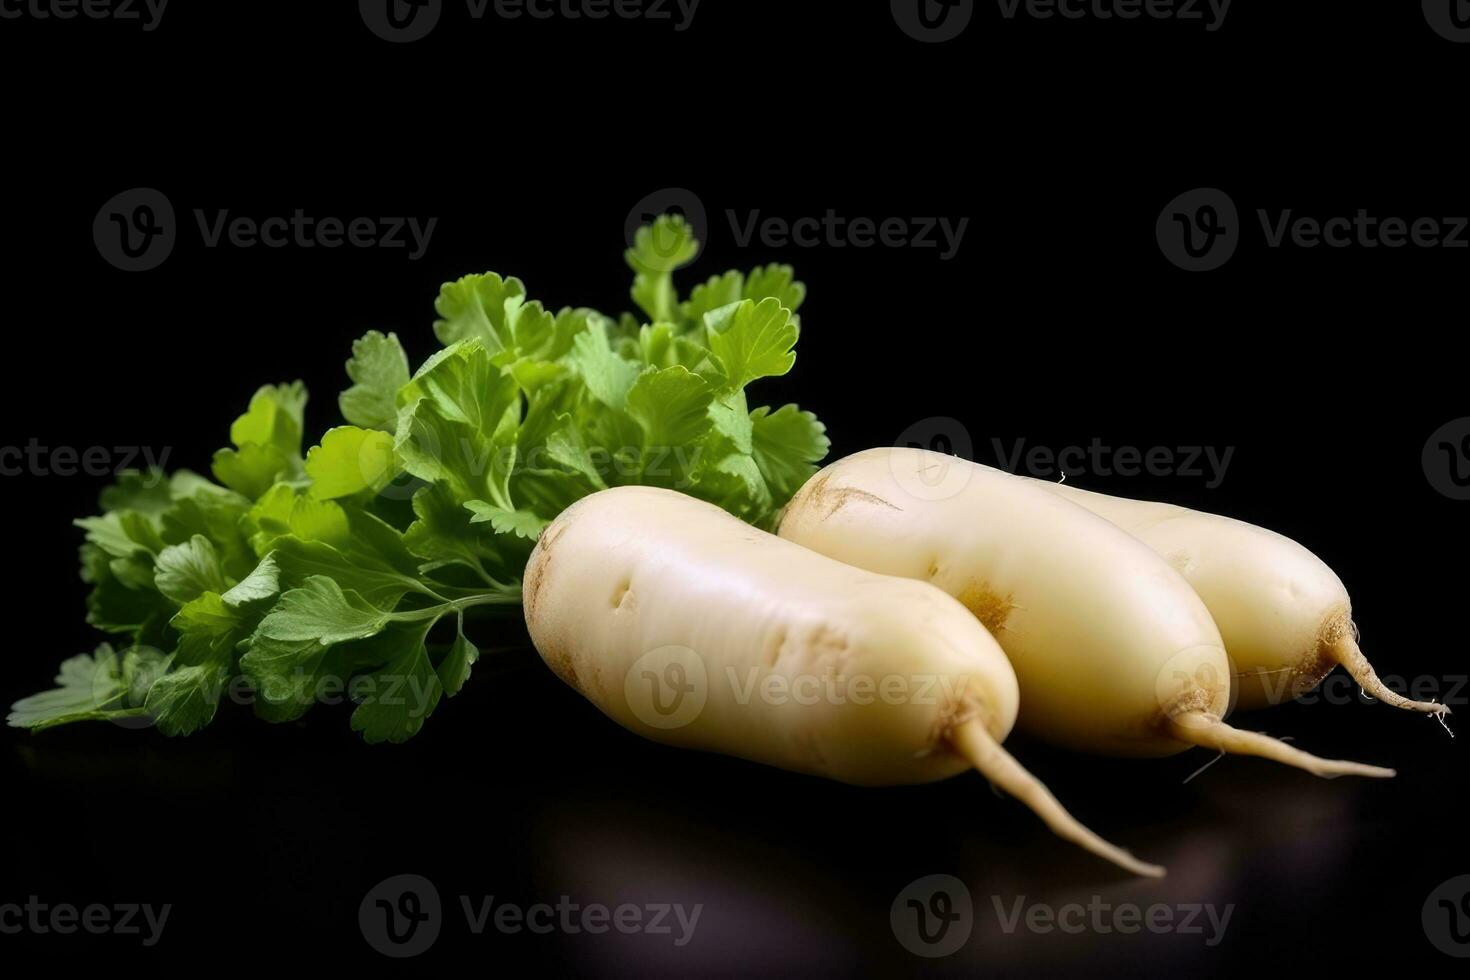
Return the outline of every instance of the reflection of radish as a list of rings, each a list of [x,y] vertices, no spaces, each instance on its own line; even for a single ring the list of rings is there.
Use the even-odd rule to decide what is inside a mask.
[[[1319,759],[1260,734],[1237,730],[1223,722],[1230,692],[1230,672],[1221,637],[1204,604],[1177,571],[1133,536],[1031,481],[942,454],[909,448],[867,450],[828,466],[809,481],[787,507],[780,536],[871,571],[929,581],[962,600],[999,641],[1015,668],[1021,687],[1020,726],[1039,737],[1068,748],[1120,756],[1164,756],[1198,745],[1233,753],[1264,756],[1323,775],[1391,776],[1393,771],[1354,763]]]
[[[1177,568],[1205,603],[1218,626],[1234,666],[1238,707],[1257,708],[1289,700],[1313,689],[1337,664],[1342,664],[1368,693],[1391,706],[1428,713],[1446,713],[1445,704],[1408,700],[1385,686],[1359,649],[1352,626],[1350,597],[1338,576],[1315,555],[1289,538],[1241,521],[1166,504],[1125,499],[1058,485],[1039,484],[1082,506],[1133,534]]]
[[[527,624],[537,649],[556,673],[621,725],[659,742],[731,755],[866,786],[941,780],[972,767],[1035,811],[1058,834],[1139,874],[1162,873],[1101,839],[1071,818],[1045,787],[1000,747],[1017,714],[1017,678],[997,643],[958,602],[930,585],[863,572],[754,529],[712,505],[675,492],[647,487],[624,487],[595,493],[573,505],[545,530],[525,570],[524,601]]]

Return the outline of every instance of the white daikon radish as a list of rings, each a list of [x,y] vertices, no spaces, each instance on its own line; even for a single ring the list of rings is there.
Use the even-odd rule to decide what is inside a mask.
[[[861,571],[756,529],[711,505],[669,490],[625,486],[594,494],[574,504],[543,532],[526,568],[523,606],[533,641],[549,667],[613,719],[634,732],[667,744],[721,753],[860,785],[909,784],[943,779],[972,767],[1035,811],[1056,833],[1134,872],[1156,876],[1162,869],[1138,861],[1080,825],[1000,746],[1017,717],[1016,676],[996,642],[957,601],[930,585]]]
[[[1017,672],[1021,691],[1020,727],[1043,739],[1066,748],[1119,756],[1165,756],[1196,745],[1231,753],[1263,756],[1322,775],[1390,776],[1393,771],[1351,762],[1319,759],[1262,734],[1237,730],[1223,722],[1230,696],[1230,670],[1221,637],[1206,607],[1179,573],[1140,541],[1108,522],[1026,479],[935,452],[882,447],[831,464],[810,480],[789,504],[780,527],[781,536],[829,556],[872,571],[930,582],[959,599],[999,641]]]

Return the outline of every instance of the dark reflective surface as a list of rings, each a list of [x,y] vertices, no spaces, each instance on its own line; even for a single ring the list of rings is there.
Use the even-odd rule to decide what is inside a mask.
[[[1299,707],[1239,717],[1338,755],[1400,762],[1402,775],[1392,782],[1324,781],[1254,759],[1225,759],[1185,782],[1208,757],[1199,752],[1153,763],[1074,758],[1017,737],[1011,747],[1097,830],[1170,869],[1160,882],[1129,878],[1052,837],[1025,811],[971,775],[924,787],[869,791],[658,746],[619,730],[549,675],[531,653],[503,653],[420,741],[366,752],[328,708],[298,727],[264,728],[237,712],[197,739],[179,743],[92,727],[21,740],[10,749],[22,834],[6,839],[12,881],[40,881],[50,902],[167,901],[175,907],[157,956],[187,958],[209,946],[217,929],[355,959],[374,956],[361,941],[356,908],[369,889],[391,874],[418,874],[433,882],[443,906],[442,932],[424,963],[458,952],[558,963],[585,975],[844,972],[1033,976],[1059,971],[1123,975],[1246,969],[1263,954],[1282,964],[1351,963],[1365,934],[1416,959],[1426,954],[1419,909],[1431,890],[1467,860],[1460,818],[1441,792],[1459,776],[1457,748],[1434,723],[1367,705]],[[971,935],[957,953],[929,961],[905,951],[890,924],[890,905],[911,882],[938,873],[963,881],[972,901]],[[587,932],[582,908],[681,906],[696,917],[686,932],[667,911],[670,934]],[[492,906],[568,905],[570,918],[551,935],[472,930],[473,917],[493,895]],[[118,938],[75,939],[100,948]]]

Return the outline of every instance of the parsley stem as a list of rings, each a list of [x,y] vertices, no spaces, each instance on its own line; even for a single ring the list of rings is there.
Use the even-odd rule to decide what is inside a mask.
[[[442,604],[421,609],[392,614],[392,619],[398,622],[420,622],[426,620],[436,620],[452,613],[462,615],[465,610],[479,606],[490,605],[517,605],[521,603],[521,597],[518,591],[513,593],[507,590],[472,595],[458,600],[445,600]]]

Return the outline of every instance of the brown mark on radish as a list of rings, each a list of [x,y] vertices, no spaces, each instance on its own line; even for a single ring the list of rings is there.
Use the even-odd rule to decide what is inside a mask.
[[[975,581],[955,596],[981,623],[992,635],[1003,631],[1011,613],[1016,607],[1010,594],[1002,595],[990,587],[988,583]]]
[[[545,529],[540,536],[525,569],[522,587],[522,602],[527,616],[534,619],[546,578],[546,572],[553,554],[553,549],[557,540],[564,533],[567,526],[564,519],[559,519]]]
[[[819,520],[824,521],[829,519],[848,504],[858,501],[898,511],[903,509],[877,495],[851,487],[830,487],[830,476],[823,476],[812,482],[799,494],[821,512]]]
[[[762,663],[768,667],[775,667],[778,662],[785,644],[787,634],[784,627],[779,627],[772,630],[766,638],[762,659]]]

